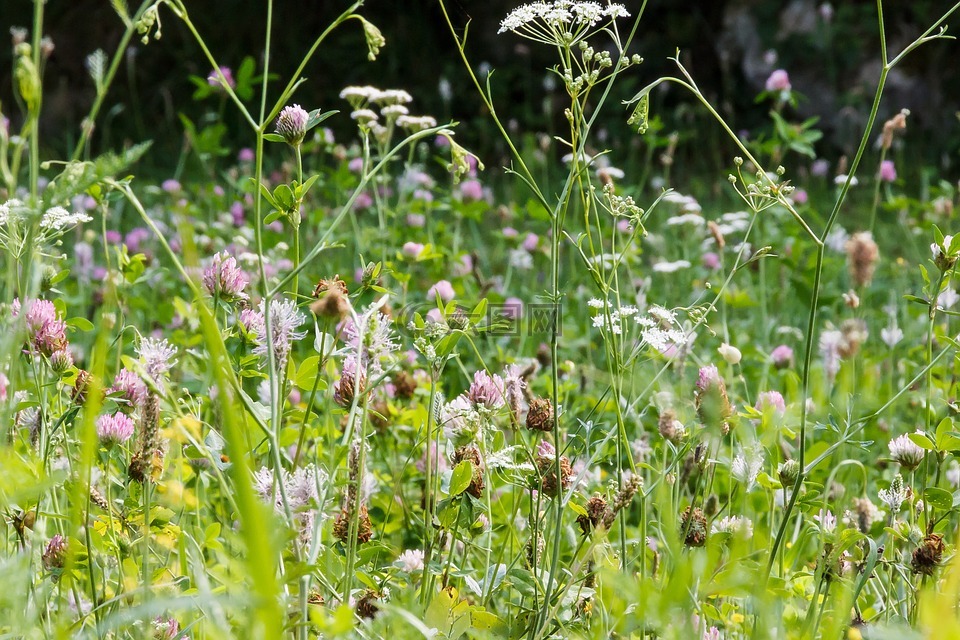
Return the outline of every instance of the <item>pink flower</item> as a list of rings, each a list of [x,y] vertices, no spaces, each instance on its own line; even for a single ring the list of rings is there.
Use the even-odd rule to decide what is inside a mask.
[[[623,218],[618,221],[616,226],[618,231],[622,233],[628,233],[632,231],[632,226],[630,220],[626,218]]]
[[[124,368],[116,374],[112,387],[108,388],[108,393],[117,395],[119,399],[125,400],[129,404],[131,409],[139,407],[144,401],[148,392],[146,385],[136,374],[128,369]]]
[[[238,162],[253,162],[255,159],[255,153],[253,149],[246,147],[241,148],[238,154]]]
[[[702,257],[702,262],[703,266],[709,270],[716,270],[720,265],[720,258],[718,254],[714,252],[705,252]]]
[[[214,254],[212,261],[203,271],[202,282],[209,293],[228,302],[248,298],[243,290],[248,283],[248,279],[237,264],[236,259],[225,252]]]
[[[794,352],[788,345],[778,345],[771,353],[771,360],[776,368],[781,369],[792,366],[794,357]]]
[[[178,180],[172,179],[166,179],[161,185],[162,190],[171,193],[178,193],[181,189],[181,185]]]
[[[348,164],[348,170],[354,173],[359,173],[362,171],[364,162],[362,157],[354,157]]]
[[[292,146],[299,146],[306,134],[309,117],[309,113],[298,104],[285,107],[280,113],[275,124],[276,129],[276,133],[282,136],[286,142]]]
[[[518,236],[518,231],[511,227],[504,227],[502,230],[504,237],[510,238],[514,238]]]
[[[897,172],[893,161],[889,160],[884,160],[881,164],[879,171],[879,177],[882,182],[893,183],[897,178]]]
[[[769,92],[781,91],[782,92],[791,90],[791,85],[788,74],[784,69],[778,69],[773,71],[766,81],[765,86],[766,90]]]
[[[406,256],[414,259],[420,256],[420,255],[424,250],[424,245],[419,243],[412,242],[408,242],[403,245],[402,252]]]
[[[718,386],[722,384],[722,380],[716,366],[711,364],[700,368],[696,385],[697,389],[702,392],[713,386]]]
[[[824,159],[817,159],[812,163],[810,167],[810,171],[813,176],[822,177],[826,176],[829,170],[830,165],[828,161]]]
[[[444,320],[442,314],[439,309],[434,308],[428,311],[425,318],[426,322],[434,324],[444,324]]]
[[[808,203],[808,193],[803,189],[797,189],[792,196],[793,201],[798,204],[802,205]]]
[[[236,83],[233,77],[231,68],[221,65],[219,69],[225,80],[227,85],[231,88],[235,87]],[[220,78],[216,71],[217,70],[212,70],[208,76],[207,80],[209,85],[217,87],[221,86]]]
[[[504,404],[504,381],[499,375],[492,375],[483,370],[480,370],[475,372],[472,384],[470,386],[467,393],[469,400],[475,404],[484,406],[488,408],[495,409],[502,407]]]
[[[243,226],[245,222],[245,214],[243,204],[236,200],[230,207],[230,213],[234,226],[239,227]]]
[[[357,195],[354,204],[354,208],[358,210],[363,210],[369,208],[373,203],[373,199],[369,194],[365,193],[361,193]]]
[[[521,317],[523,309],[523,301],[517,297],[510,297],[505,300],[501,311],[504,316],[511,319],[517,319]]]
[[[407,215],[406,219],[408,226],[416,228],[422,228],[425,224],[425,216],[421,214],[411,213]]]
[[[29,305],[25,313],[25,321],[31,345],[40,353],[49,357],[54,353],[65,349],[67,345],[66,328],[66,323],[59,319],[58,313],[53,303],[47,300],[36,300],[26,303]],[[20,299],[15,299],[12,306],[12,312],[15,317],[19,316],[21,309]]]
[[[133,435],[134,429],[134,423],[132,419],[121,411],[112,415],[103,415],[97,421],[96,426],[98,437],[105,446],[109,447],[126,442]]]
[[[783,415],[786,410],[786,405],[783,396],[777,391],[767,391],[760,394],[756,403],[755,408],[762,412],[769,408],[774,410],[775,414]]]
[[[539,237],[535,234],[529,233],[524,240],[522,244],[522,247],[529,252],[533,252],[537,247],[539,243]]]
[[[440,298],[444,303],[448,302],[454,298],[456,294],[452,284],[446,280],[442,280],[431,286],[427,293],[428,300],[433,300],[439,295]]]
[[[461,182],[460,189],[460,194],[463,200],[467,202],[483,200],[483,188],[481,183],[478,180],[472,179]]]

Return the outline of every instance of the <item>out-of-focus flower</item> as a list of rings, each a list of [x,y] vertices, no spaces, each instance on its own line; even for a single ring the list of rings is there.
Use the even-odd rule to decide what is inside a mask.
[[[434,300],[439,295],[440,299],[445,303],[451,301],[456,295],[453,285],[448,280],[440,280],[429,288],[427,292],[427,300]]]
[[[771,359],[775,367],[779,369],[787,368],[793,365],[794,357],[793,349],[786,345],[778,345],[771,353]]]
[[[768,92],[773,92],[778,91],[783,92],[787,92],[791,90],[791,85],[788,73],[782,69],[777,69],[772,72],[765,82],[765,87]]]
[[[741,361],[742,355],[739,349],[727,343],[723,343],[718,349],[718,352],[726,363],[733,365],[737,364]]]
[[[230,67],[220,66],[218,74],[216,69],[212,70],[208,76],[207,81],[210,86],[221,87],[221,80],[220,76],[221,74],[226,85],[232,89],[237,86]]]
[[[424,566],[424,551],[417,549],[412,549],[404,551],[397,559],[396,564],[401,571],[408,573],[415,573],[423,570]]]
[[[884,160],[881,164],[879,170],[879,177],[882,182],[893,183],[897,178],[897,174],[894,162],[891,160]]]

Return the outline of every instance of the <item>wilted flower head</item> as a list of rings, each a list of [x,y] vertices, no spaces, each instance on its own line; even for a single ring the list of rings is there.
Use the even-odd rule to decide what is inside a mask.
[[[236,259],[225,252],[214,254],[212,261],[203,271],[202,280],[204,286],[211,295],[216,296],[225,301],[231,301],[248,298],[247,294],[243,291],[248,283],[247,277],[237,264]]]
[[[103,415],[97,420],[96,427],[98,436],[102,443],[109,448],[116,444],[121,444],[127,441],[134,434],[134,423],[132,419],[121,411],[112,415]]]
[[[892,440],[888,444],[889,451],[892,459],[901,465],[906,470],[911,471],[917,468],[923,460],[925,454],[925,450],[912,441],[908,434],[904,434]],[[918,430],[917,433],[922,435],[922,432]]]
[[[285,107],[280,113],[276,122],[276,133],[282,136],[289,145],[296,147],[300,145],[306,135],[309,118],[309,113],[298,104]]]
[[[68,542],[66,538],[60,534],[55,534],[48,543],[42,555],[42,562],[45,569],[49,570],[62,569],[66,561],[66,556],[68,548]]]
[[[730,404],[724,383],[715,364],[702,367],[699,371],[696,387],[696,408],[701,421],[707,427],[719,427],[723,434],[727,435],[730,430],[729,420],[734,414],[733,408]]]
[[[858,232],[849,239],[846,244],[849,271],[852,279],[860,287],[866,286],[871,282],[879,256],[879,249],[870,232]]]

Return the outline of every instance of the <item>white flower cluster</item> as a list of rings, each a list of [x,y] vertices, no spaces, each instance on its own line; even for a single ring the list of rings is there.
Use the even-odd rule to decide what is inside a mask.
[[[644,314],[634,305],[623,305],[616,309],[611,309],[608,314],[599,313],[592,318],[593,326],[616,335],[621,335],[629,320],[640,327],[640,336],[643,342],[657,350],[663,352],[671,347],[686,343],[688,337],[681,328],[674,312],[659,305],[651,305]],[[588,307],[600,311],[606,307],[605,301],[596,298],[588,301]]]
[[[40,229],[48,231],[61,232],[85,222],[92,220],[90,216],[82,212],[71,213],[63,207],[56,206],[47,210],[40,219]],[[0,205],[0,225],[6,226],[24,221],[31,211],[19,199],[12,199]]]
[[[741,516],[728,516],[713,522],[711,529],[711,534],[728,533],[747,539],[753,538],[753,526],[750,520]]]
[[[551,2],[536,2],[523,5],[511,11],[501,23],[498,34],[509,31],[544,42],[544,28],[547,28],[547,42],[554,42],[550,38],[555,31],[574,31],[594,26],[605,18],[611,20],[622,17],[629,17],[629,13],[622,4],[614,4],[602,5],[598,2],[576,2],[572,0],[555,0]]]

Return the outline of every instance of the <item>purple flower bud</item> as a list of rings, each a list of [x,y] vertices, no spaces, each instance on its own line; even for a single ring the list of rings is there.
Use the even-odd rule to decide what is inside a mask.
[[[202,282],[209,293],[228,302],[241,299],[248,299],[243,290],[249,282],[244,273],[238,266],[235,258],[224,252],[216,254],[209,265],[205,268],[202,277]]]
[[[283,137],[286,142],[290,145],[296,147],[300,145],[306,135],[309,116],[308,112],[299,105],[294,103],[294,105],[285,107],[280,113],[276,122],[276,132]]]

